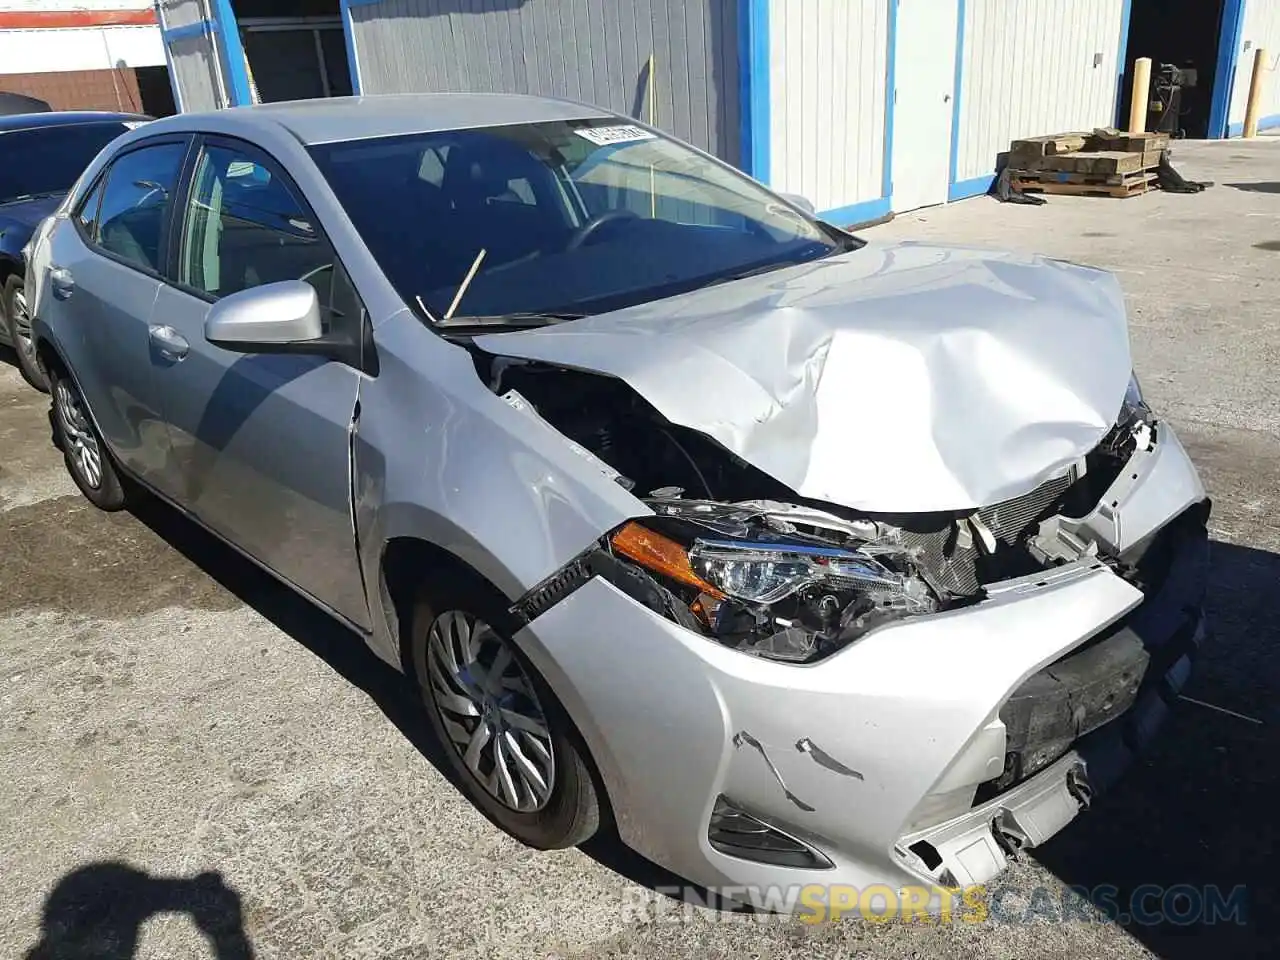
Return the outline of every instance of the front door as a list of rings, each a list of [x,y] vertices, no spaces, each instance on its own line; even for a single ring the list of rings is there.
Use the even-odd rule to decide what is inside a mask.
[[[892,211],[899,212],[946,202],[949,180],[957,34],[958,0],[892,0],[897,6],[893,103],[892,176]]]
[[[210,527],[269,568],[359,626],[368,629],[369,618],[356,547],[351,495],[351,430],[363,374],[341,363],[313,356],[238,353],[212,345],[203,336],[210,304],[223,297],[274,281],[304,279],[316,286],[325,323],[361,323],[359,301],[318,222],[274,161],[242,142],[208,139],[196,159],[181,221],[173,283],[160,289],[152,323],[167,329],[173,361],[156,374],[171,441],[178,500]]]

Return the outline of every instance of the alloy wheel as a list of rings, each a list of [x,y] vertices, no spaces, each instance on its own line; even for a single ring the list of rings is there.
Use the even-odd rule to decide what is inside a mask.
[[[547,720],[532,683],[509,644],[490,625],[468,613],[454,610],[438,615],[429,631],[426,656],[432,698],[452,747],[485,790],[508,809],[523,813],[538,812],[548,803],[555,786],[555,761]]]
[[[75,390],[65,379],[58,378],[55,390],[56,409],[60,427],[69,449],[65,451],[69,460],[85,483],[94,490],[101,488],[103,478],[101,449]]]
[[[31,327],[31,322],[24,290],[19,286],[14,292],[12,299],[12,305],[11,330],[13,337],[15,349],[29,362],[32,369],[36,367],[35,347]]]

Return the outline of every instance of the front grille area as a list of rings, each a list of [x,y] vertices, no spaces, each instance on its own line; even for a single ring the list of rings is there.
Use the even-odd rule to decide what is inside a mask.
[[[1143,590],[1144,600],[1121,619],[1023,683],[999,711],[1008,733],[1004,772],[980,787],[975,803],[982,802],[1033,775],[1074,746],[1078,751],[1083,743],[1118,740],[1129,755],[1142,747],[1151,734],[1151,703],[1163,714],[1184,682],[1199,639],[1208,566],[1208,537],[1206,525],[1211,503],[1206,500],[1192,506],[1152,536],[1128,569],[1128,578]],[[1116,764],[1107,761],[1107,770],[1090,760],[1090,779],[1101,788],[1114,778]],[[1099,748],[1109,758],[1112,747]]]
[[[1076,477],[1076,472],[1073,467],[1069,472],[1047,481],[1031,492],[979,510],[978,515],[998,540],[1008,545],[1015,544],[1028,529],[1044,515],[1053,504],[1057,502]]]
[[[939,529],[925,531],[903,529],[902,541],[910,549],[917,552],[917,564],[936,590],[955,596],[972,596],[978,592],[982,583],[1024,571],[1007,572],[1001,567],[987,571],[994,576],[982,576],[979,547],[976,539],[968,548],[961,545],[956,524],[950,519]],[[1047,481],[1031,492],[979,510],[978,515],[999,543],[1007,547],[1015,545],[1041,519],[1051,511],[1074,481],[1077,473],[1073,470]]]

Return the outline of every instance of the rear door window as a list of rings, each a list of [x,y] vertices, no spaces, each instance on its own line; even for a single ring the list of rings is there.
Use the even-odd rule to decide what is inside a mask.
[[[92,190],[85,196],[78,206],[75,216],[75,221],[85,239],[91,242],[96,242],[98,214],[105,178],[99,178]]]
[[[151,273],[160,273],[163,267],[162,254],[176,186],[187,145],[182,142],[165,142],[132,150],[114,161],[105,179],[97,220],[96,242],[99,248],[125,262]]]

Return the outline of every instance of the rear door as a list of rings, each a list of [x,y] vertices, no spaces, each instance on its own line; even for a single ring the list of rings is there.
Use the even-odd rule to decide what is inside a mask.
[[[245,142],[211,137],[204,141],[194,162],[170,266],[170,283],[160,290],[153,318],[181,358],[158,371],[158,383],[173,450],[173,471],[165,482],[179,491],[178,499],[210,527],[280,575],[364,629],[370,624],[355,540],[351,495],[351,436],[362,373],[323,357],[237,353],[208,343],[203,328],[212,303],[223,297],[273,281],[304,279],[316,286],[325,323],[363,324],[363,308],[320,225],[278,163]]]
[[[169,441],[155,393],[150,318],[162,280],[175,190],[190,139],[178,137],[144,141],[117,156],[52,238],[40,310],[56,336],[91,411],[111,450],[129,472],[156,486],[163,478]]]

